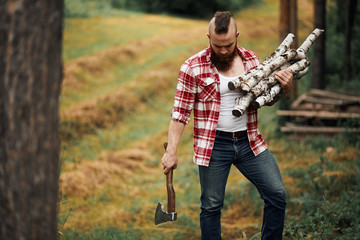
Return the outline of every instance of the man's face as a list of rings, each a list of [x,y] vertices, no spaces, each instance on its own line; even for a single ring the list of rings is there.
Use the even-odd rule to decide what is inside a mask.
[[[208,35],[210,43],[211,49],[211,60],[212,62],[218,70],[222,71],[226,71],[230,68],[237,53],[236,49],[236,45],[238,33],[235,34],[235,32],[229,30],[229,32],[224,34],[217,34],[213,31],[211,35]]]

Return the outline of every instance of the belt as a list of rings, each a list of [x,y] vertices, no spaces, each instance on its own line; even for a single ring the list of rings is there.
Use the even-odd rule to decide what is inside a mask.
[[[216,133],[221,136],[225,136],[234,138],[238,138],[242,137],[247,136],[247,130],[240,131],[236,132],[229,132],[221,131],[217,130]]]

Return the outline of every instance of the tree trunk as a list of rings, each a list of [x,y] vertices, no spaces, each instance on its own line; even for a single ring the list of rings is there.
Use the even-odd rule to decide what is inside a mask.
[[[297,30],[298,26],[297,19],[297,0],[280,0],[280,41],[285,38],[288,33],[293,33],[291,34],[297,35]],[[293,99],[297,97],[297,84],[295,81],[294,84],[293,88],[291,92],[291,98],[294,98]],[[294,49],[298,48],[298,42],[297,38],[295,38],[290,47]]]
[[[351,77],[352,73],[351,64],[351,50],[352,34],[352,30],[354,22],[357,4],[357,0],[346,0],[346,5],[345,16],[346,20],[345,21],[345,44],[344,75],[344,80],[348,81]]]
[[[59,117],[58,110],[62,73],[61,49],[62,37],[63,0],[1,0],[0,9],[0,54],[1,58],[0,67],[0,225],[0,239],[8,240],[27,239],[51,240],[57,238],[57,208],[60,142],[58,132]]]
[[[325,74],[325,34],[322,34],[319,38],[314,44],[314,50],[313,69],[312,84],[312,88],[321,89],[323,89],[325,84],[324,76]],[[325,25],[326,21],[325,22],[326,14],[326,0],[315,0],[315,24],[315,28],[325,29]]]
[[[281,41],[290,33],[297,35],[297,30],[298,26],[297,21],[297,0],[280,0],[280,25],[279,23],[280,31],[280,41]],[[290,47],[295,49],[298,47],[298,43],[296,38],[295,38]]]
[[[289,12],[290,6],[290,1],[288,0],[280,0],[280,23],[279,25],[280,29],[279,34],[280,32],[280,41],[281,41],[289,34],[287,33],[291,33],[290,30],[290,10]],[[296,34],[294,33],[293,33],[294,35]]]
[[[297,6],[297,0],[290,0],[290,10],[289,8],[290,14],[290,23],[289,21],[290,28],[290,32],[294,34],[295,35],[297,35],[298,29],[298,23]],[[298,40],[299,39],[295,38],[291,47],[295,49],[298,48]]]

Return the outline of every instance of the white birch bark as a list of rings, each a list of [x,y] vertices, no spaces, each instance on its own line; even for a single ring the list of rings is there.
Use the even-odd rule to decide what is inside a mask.
[[[289,33],[285,39],[282,42],[279,46],[270,56],[265,59],[263,63],[265,64],[269,63],[272,59],[274,59],[283,54],[289,49],[291,44],[292,44],[295,37],[294,34],[290,33]]]
[[[264,79],[263,79],[256,85],[252,88],[251,92],[257,97],[266,91],[277,83],[279,83],[278,82],[275,77],[275,72],[273,72],[270,76]],[[283,70],[288,68],[290,66],[290,62],[285,62],[279,69],[279,70]]]
[[[273,86],[278,83],[278,82],[275,77],[275,73],[272,73],[269,77],[262,80],[256,85],[251,89],[251,92],[255,95],[253,96],[257,97],[267,90]],[[310,61],[307,59],[303,59],[297,62],[296,62],[289,66],[289,64],[285,64],[280,68],[282,69],[286,69],[291,70],[294,76],[297,76],[299,72],[303,70],[309,65]]]
[[[307,57],[305,56],[308,51],[312,45],[313,43],[316,39],[318,37],[324,32],[324,30],[316,28],[306,39],[298,49],[296,50],[298,54],[297,58],[303,58]]]
[[[229,81],[228,86],[229,89],[233,91],[234,90],[240,87],[240,86],[245,80],[243,79],[247,79],[251,77],[259,70],[261,65],[260,65],[255,68],[251,70],[246,72],[241,75],[236,79],[231,81]]]
[[[308,70],[309,72],[309,67],[306,67],[306,68],[298,72],[295,76],[296,79],[299,80],[306,74],[307,74]]]
[[[252,104],[255,109],[257,109],[267,104],[268,103],[272,102],[277,95],[281,92],[281,88],[280,84],[277,84],[272,87],[266,92],[262,95],[258,97],[254,100]]]
[[[257,71],[255,75],[251,77],[248,81],[244,82],[240,85],[240,89],[243,93],[247,93],[248,92],[262,79],[268,77],[271,73],[277,69],[286,62],[289,61],[295,57],[297,53],[295,50],[292,49],[281,55],[272,61],[268,64],[263,66],[262,67],[259,71]]]
[[[266,58],[262,64],[253,69],[242,74],[238,79],[231,81],[228,83],[228,87],[230,90],[234,90],[240,87],[242,83],[247,81],[250,78],[265,65],[269,64],[272,60],[285,53],[290,47],[293,41],[295,36],[291,33],[290,32],[287,36],[279,46],[270,56]]]
[[[308,72],[310,63],[309,59],[306,58],[306,54],[318,36],[321,35],[324,30],[319,29],[315,29],[297,50],[292,49],[288,50],[294,38],[294,34],[289,34],[280,45],[277,50],[272,53],[263,63],[254,69],[247,72],[240,76],[237,80],[230,82],[228,86],[231,91],[239,87],[244,96],[243,97],[235,99],[235,106],[233,111],[233,115],[238,117],[242,116],[251,103],[255,108],[259,108],[264,105],[273,101],[276,96],[281,92],[281,85],[276,79],[274,73],[276,70],[288,69],[292,71],[294,80],[298,80]]]
[[[310,60],[306,58],[304,59],[303,59],[294,63],[287,68],[285,68],[291,70],[294,75],[296,75],[301,71],[308,67],[310,64]]]
[[[250,105],[254,98],[254,96],[250,91],[249,93],[242,97],[238,98],[235,99],[235,106],[232,112],[233,115],[237,117],[241,117],[247,109],[249,105]]]
[[[274,98],[281,90],[281,86],[276,79],[274,71],[268,78],[264,79],[251,89],[250,93],[254,94],[252,95],[253,99],[256,99],[254,103],[255,107],[260,107],[267,103],[271,102]],[[299,72],[305,70],[308,66],[310,62],[308,59],[303,59],[296,62],[289,66],[289,64],[284,64],[282,68],[288,69],[292,71],[294,75],[298,79],[297,77]],[[236,103],[235,109],[242,115],[244,110],[249,106],[248,100],[241,100],[239,99]],[[274,89],[271,88],[274,86],[279,86]],[[238,113],[236,112],[238,116]],[[280,91],[279,89],[280,86]],[[259,96],[262,95],[264,96]]]

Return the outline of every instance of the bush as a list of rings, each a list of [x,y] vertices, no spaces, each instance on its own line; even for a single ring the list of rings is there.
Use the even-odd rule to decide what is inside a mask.
[[[314,164],[305,170],[289,172],[291,176],[302,179],[299,183],[298,187],[303,188],[304,192],[300,197],[296,198],[296,202],[300,203],[300,215],[293,214],[288,218],[284,234],[289,239],[360,239],[360,186],[358,183],[360,180],[360,156],[349,166],[345,166],[343,169],[339,168],[338,158],[334,161],[321,157],[320,161]],[[336,169],[344,174],[340,177],[336,177],[326,176],[324,172]]]

